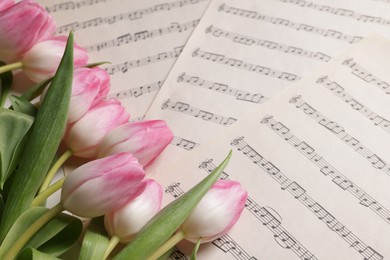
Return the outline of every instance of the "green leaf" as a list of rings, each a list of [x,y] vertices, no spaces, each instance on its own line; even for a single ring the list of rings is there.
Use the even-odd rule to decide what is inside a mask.
[[[0,74],[0,106],[3,106],[10,90],[12,84],[13,78],[13,76],[12,71],[8,71]],[[0,66],[2,66],[7,65],[3,62],[0,62]]]
[[[158,249],[179,227],[191,213],[195,207],[211,187],[217,180],[229,161],[231,156],[231,150],[226,159],[209,175],[194,187],[179,198],[172,202],[163,209],[145,225],[131,243],[127,245],[114,259],[118,260],[133,259],[145,259]]]
[[[90,68],[96,67],[102,65],[107,64],[111,64],[111,62],[103,61],[104,62],[99,62],[87,64],[85,67]]]
[[[30,116],[14,111],[3,108],[0,108],[0,176],[0,188],[3,189],[5,182],[13,171],[14,171],[22,153],[27,140],[28,135],[27,134],[33,123],[34,122],[34,118]]]
[[[65,129],[69,107],[73,74],[73,34],[70,33],[64,55],[54,78],[43,100],[31,130],[31,135],[24,150],[16,173],[9,192],[0,226],[0,240],[3,240],[13,223],[24,211],[30,207],[31,203],[43,180],[48,170],[59,145]]]
[[[85,235],[83,241],[79,258],[80,260],[99,259],[103,259],[104,255],[109,243],[109,238],[108,240],[107,234],[104,228],[104,217],[100,217],[98,218],[94,218],[89,225]]]
[[[16,95],[11,95],[9,98],[11,102],[13,110],[25,114],[35,117],[38,111],[39,110],[26,99],[22,97],[14,96]]]
[[[29,248],[24,250],[23,251],[18,257],[17,260],[60,260],[59,258],[55,257],[39,251],[33,248]]]
[[[46,86],[50,85],[49,84],[53,79],[54,78],[50,78],[50,79],[43,81],[34,85],[24,92],[21,96],[23,98],[30,101],[37,97],[42,93]]]
[[[197,256],[196,256],[200,246],[201,242],[201,237],[197,242],[193,250],[191,255],[190,260],[196,260],[197,258]]]

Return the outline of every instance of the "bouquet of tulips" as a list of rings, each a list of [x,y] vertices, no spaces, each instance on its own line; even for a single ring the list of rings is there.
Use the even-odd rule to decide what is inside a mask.
[[[76,241],[81,241],[81,249],[71,259],[156,259],[162,256],[168,256],[171,249],[183,238],[196,243],[192,257],[195,259],[199,244],[218,238],[233,226],[243,210],[247,195],[237,182],[217,179],[229,160],[231,154],[208,176],[182,196],[161,210],[162,198],[162,186],[155,181],[147,178],[144,171],[172,140],[173,135],[165,122],[159,120],[129,123],[129,115],[118,100],[106,98],[110,85],[109,75],[98,66],[102,63],[88,64],[88,53],[74,42],[72,33],[67,36],[53,36],[56,25],[45,9],[31,0],[26,0],[15,4],[13,0],[0,0],[0,7],[0,105],[0,259],[55,259],[67,252]],[[58,181],[52,184],[53,176],[70,156],[86,157],[89,161]],[[11,86],[17,85],[17,79],[22,73],[35,83],[19,95],[10,95]],[[50,208],[45,207],[46,200],[57,190],[61,190],[61,198],[57,205]],[[57,157],[60,142],[67,147],[61,156]],[[113,250],[119,243],[128,244],[120,250]],[[89,225],[83,225],[82,220],[88,219]]]

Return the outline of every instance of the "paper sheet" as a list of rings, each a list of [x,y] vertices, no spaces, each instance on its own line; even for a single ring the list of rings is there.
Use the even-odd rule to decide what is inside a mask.
[[[208,0],[75,0],[37,0],[45,6],[57,22],[57,34],[68,34],[70,30],[75,30],[75,41],[88,50],[91,62],[106,61],[111,62],[111,64],[101,66],[111,74],[111,89],[109,97],[115,97],[121,100],[134,120],[142,120],[151,102],[161,86],[171,67],[180,53],[185,43],[201,17],[209,2]]]
[[[158,180],[165,185],[165,201],[169,201],[186,191],[215,168],[225,157],[231,148],[233,152],[231,160],[221,177],[239,181],[248,192],[249,196],[241,218],[231,232],[207,246],[201,247],[199,259],[208,259],[373,259],[378,260],[390,257],[390,134],[390,76],[388,72],[390,65],[390,42],[378,36],[372,36],[359,44],[342,56],[333,60],[322,69],[301,81],[266,103],[250,116],[226,130],[224,135],[216,138],[194,150],[171,167],[159,170]],[[188,253],[190,249],[185,250],[187,244],[182,244],[181,249]]]
[[[299,79],[313,69],[320,67],[337,54],[374,30],[390,37],[390,5],[381,1],[363,0],[319,0],[314,2],[307,0],[213,0],[169,75],[147,114],[147,119],[165,119],[174,132],[175,137],[172,143],[154,164],[148,170],[151,174],[156,169],[172,163],[172,158],[178,158],[201,143],[241,118],[289,85]]]

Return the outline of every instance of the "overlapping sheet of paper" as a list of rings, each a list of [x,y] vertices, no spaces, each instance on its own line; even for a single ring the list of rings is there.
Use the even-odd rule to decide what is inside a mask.
[[[111,89],[109,97],[118,98],[127,109],[135,121],[142,120],[154,97],[162,85],[171,67],[179,55],[192,31],[198,23],[208,4],[209,0],[75,0],[71,1],[65,0],[37,0],[44,5],[57,22],[57,34],[68,34],[70,30],[75,30],[75,41],[88,50],[91,62],[106,61],[112,63],[101,66],[107,70],[111,77]]]
[[[390,42],[378,36],[373,36],[360,43],[352,49],[266,103],[253,114],[226,130],[224,134],[201,146],[169,168],[162,169],[163,176],[158,180],[165,184],[166,202],[179,196],[214,169],[232,148],[233,156],[221,178],[239,181],[249,194],[241,219],[231,232],[201,249],[200,258],[219,259],[383,259],[390,256],[390,199],[389,195],[390,185]]]
[[[173,130],[176,138],[148,171],[153,172],[155,168],[163,167],[217,133],[235,122],[292,83],[298,80],[312,70],[321,66],[337,54],[373,31],[390,36],[390,4],[382,1],[362,0],[320,0],[316,1],[302,0],[213,0],[174,66],[147,114],[147,119],[165,119]]]

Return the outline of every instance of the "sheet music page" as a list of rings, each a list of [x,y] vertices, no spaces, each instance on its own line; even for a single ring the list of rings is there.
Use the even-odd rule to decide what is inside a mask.
[[[142,120],[154,97],[160,88],[174,62],[179,55],[189,36],[207,7],[210,0],[78,0],[39,0],[56,20],[58,29],[56,33],[67,35],[70,30],[74,30],[76,42],[88,50],[91,62],[106,61],[112,63],[101,66],[109,72],[111,78],[111,89],[109,97],[115,97],[121,100],[135,121]]]
[[[199,259],[361,259],[379,260],[390,257],[390,103],[390,42],[378,36],[372,36],[359,44],[339,58],[334,59],[323,68],[294,85],[259,108],[255,113],[226,130],[224,135],[217,137],[185,156],[173,166],[161,170],[156,177],[165,187],[165,203],[179,196],[212,171],[226,156],[229,150],[233,150],[232,158],[221,178],[239,181],[248,192],[248,199],[242,215],[237,224],[228,234],[206,246],[201,246]],[[187,254],[191,252],[186,242],[179,247]]]
[[[319,67],[360,39],[374,31],[390,37],[390,4],[381,1],[365,0],[320,0],[316,1],[304,0],[213,0],[169,75],[147,114],[147,119],[164,118],[173,130],[175,137],[172,143],[148,171],[153,173],[155,168],[163,167],[174,158],[178,158],[219,131],[222,131],[244,116],[247,112],[257,108],[274,95],[312,70]]]

